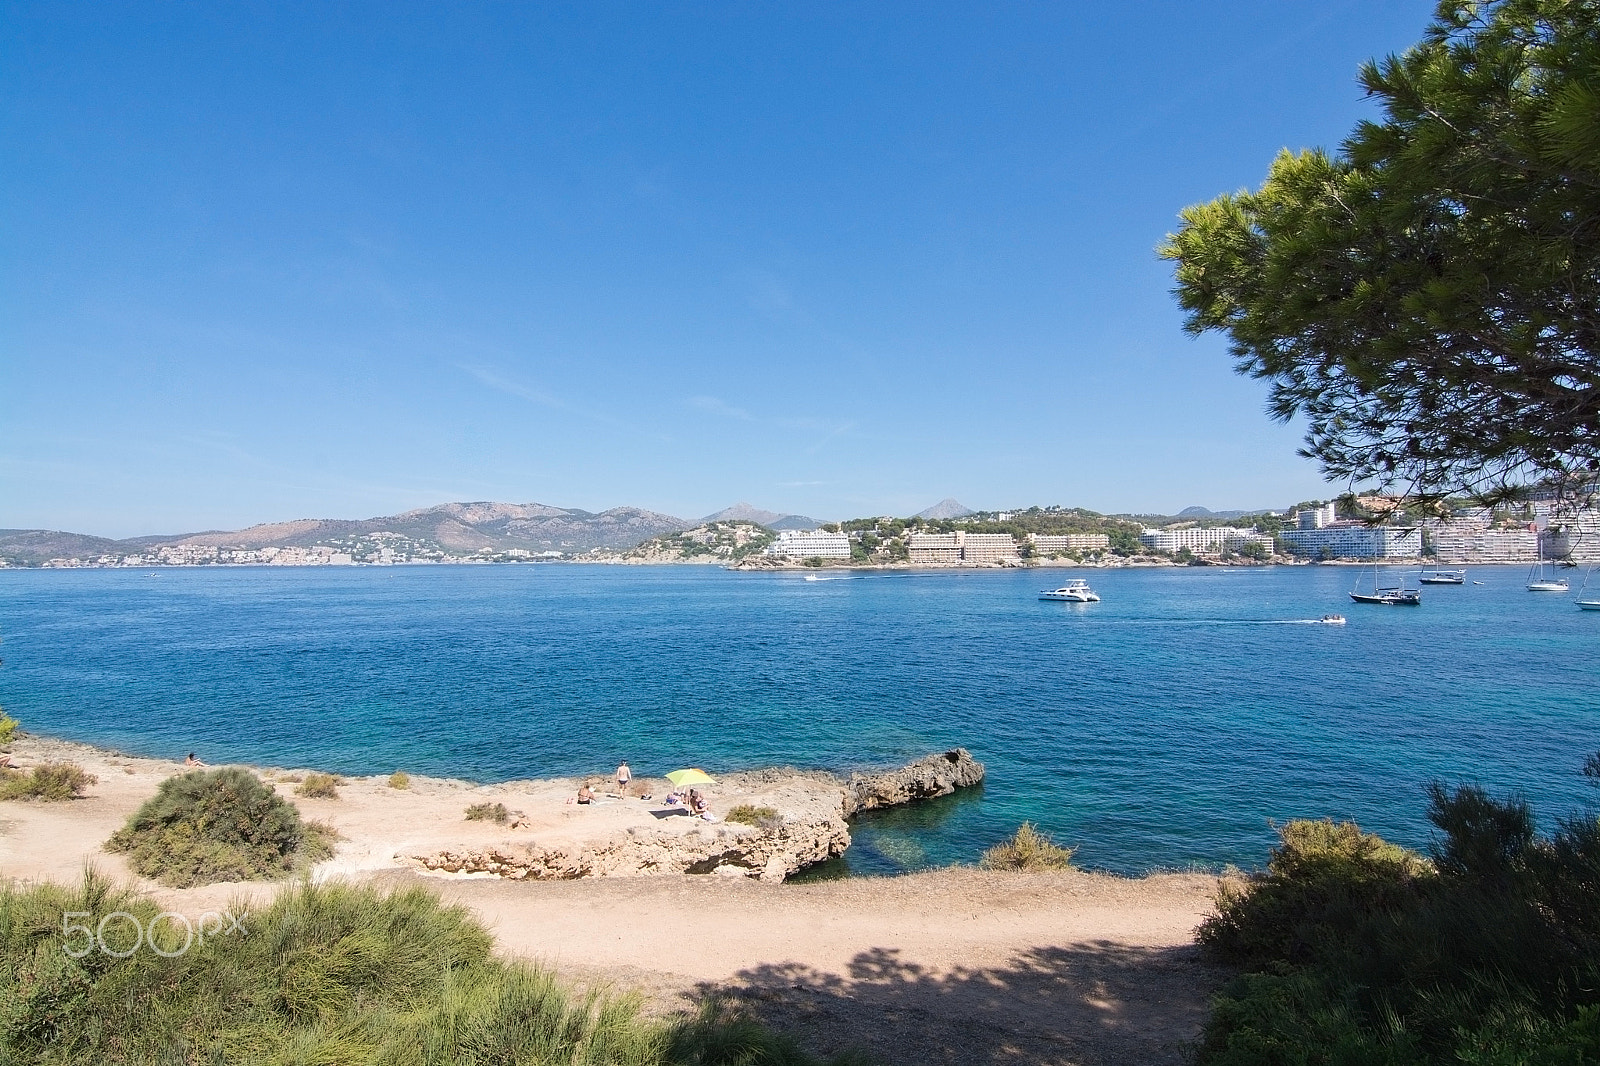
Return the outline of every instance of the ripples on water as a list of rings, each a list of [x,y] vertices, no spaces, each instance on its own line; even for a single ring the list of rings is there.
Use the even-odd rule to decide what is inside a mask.
[[[1427,588],[1421,609],[1356,606],[1344,595],[1357,575],[1347,567],[1089,571],[1103,603],[1081,606],[1036,600],[1064,571],[729,573],[712,567],[523,566],[119,571],[0,571],[0,703],[35,729],[139,753],[318,767],[351,774],[414,772],[490,780],[607,770],[625,755],[640,774],[697,764],[713,771],[788,763],[839,770],[892,764],[961,744],[989,765],[989,780],[980,795],[862,820],[848,865],[866,873],[969,860],[1029,818],[1078,850],[1079,863],[1117,871],[1261,861],[1272,838],[1268,820],[1331,814],[1416,846],[1427,842],[1420,788],[1433,777],[1526,794],[1546,820],[1591,800],[1577,767],[1600,743],[1600,613],[1577,611],[1569,596],[1526,593],[1521,568],[1474,568],[1475,585]],[[1333,610],[1349,618],[1345,627],[1302,624]]]

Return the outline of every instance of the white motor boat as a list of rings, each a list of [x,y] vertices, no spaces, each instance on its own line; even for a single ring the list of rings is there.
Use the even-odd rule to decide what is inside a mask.
[[[1039,595],[1040,600],[1047,600],[1082,603],[1099,602],[1101,597],[1090,588],[1084,579],[1073,579],[1062,587],[1052,590],[1042,591]]]
[[[1343,616],[1336,614],[1326,614],[1319,620],[1320,624],[1331,625],[1347,625],[1346,620]]]

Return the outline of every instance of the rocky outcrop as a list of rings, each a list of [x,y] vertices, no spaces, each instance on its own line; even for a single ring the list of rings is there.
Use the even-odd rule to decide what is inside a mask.
[[[957,789],[982,783],[985,772],[983,764],[975,760],[966,749],[959,748],[928,756],[899,769],[875,774],[855,774],[850,778],[845,797],[845,813],[847,817],[859,811],[899,805],[950,794]]]
[[[740,806],[771,811],[760,818],[762,825],[692,819],[680,809],[638,813],[648,823],[617,826],[612,832],[583,838],[535,828],[526,840],[513,839],[397,856],[431,872],[461,875],[489,875],[518,880],[563,880],[590,877],[627,877],[678,874],[712,874],[780,882],[802,869],[843,854],[851,842],[847,818],[858,811],[909,803],[944,795],[982,781],[985,769],[965,749],[957,749],[921,759],[897,770],[852,777],[847,784],[828,774],[781,768],[725,775],[722,779],[713,806],[724,814]]]
[[[776,812],[761,818],[761,826],[728,821],[713,823],[691,818],[681,808],[659,813],[650,824],[633,824],[611,835],[580,842],[541,835],[531,840],[402,856],[427,870],[455,874],[489,874],[517,880],[560,880],[587,877],[622,877],[673,874],[719,874],[779,882],[801,869],[842,854],[850,843],[842,785],[831,777],[791,770],[770,770],[725,776],[716,804],[724,814],[740,805]]]
[[[540,848],[536,843],[410,857],[426,870],[452,873],[489,874],[516,880],[562,880],[590,877],[647,876],[667,874],[712,874],[753,878],[778,883],[799,870],[841,854],[850,844],[848,829],[841,818],[819,823],[786,823],[771,829],[728,823],[704,824],[684,833],[631,828],[626,838],[576,850]]]

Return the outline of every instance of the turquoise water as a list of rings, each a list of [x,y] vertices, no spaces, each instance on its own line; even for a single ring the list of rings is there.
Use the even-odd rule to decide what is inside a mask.
[[[1122,872],[1195,864],[1259,863],[1273,838],[1268,820],[1305,816],[1347,817],[1406,844],[1426,844],[1421,786],[1434,777],[1526,794],[1547,821],[1594,799],[1577,768],[1600,744],[1600,612],[1578,612],[1569,596],[1525,592],[1523,568],[1475,568],[1464,587],[1429,587],[1420,609],[1352,605],[1352,568],[1177,569],[1088,572],[1105,601],[1086,606],[1037,601],[1036,591],[1075,575],[1068,571],[733,573],[710,567],[541,566],[0,571],[0,703],[32,729],[143,754],[318,767],[357,775],[395,770],[491,780],[608,770],[623,756],[643,775],[695,764],[714,772],[782,763],[839,770],[890,765],[958,744],[970,748],[991,773],[982,792],[860,823],[849,866],[866,873],[969,860],[1029,818],[1079,849],[1082,864]],[[1346,627],[1302,624],[1331,610],[1350,619]]]

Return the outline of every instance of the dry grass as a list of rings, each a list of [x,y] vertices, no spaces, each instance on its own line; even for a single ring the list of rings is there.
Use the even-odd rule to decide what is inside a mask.
[[[1040,832],[1031,822],[1024,822],[1012,838],[985,851],[979,865],[988,870],[1025,872],[1069,869],[1075,849],[1055,845],[1048,835]]]
[[[58,762],[39,765],[28,771],[0,770],[0,800],[36,800],[56,802],[81,798],[88,786],[97,783],[98,778],[74,763]]]
[[[401,770],[397,770],[388,778],[388,786],[394,789],[405,790],[410,788],[410,779],[408,774]]]
[[[489,821],[503,825],[509,821],[510,813],[503,803],[489,803],[485,802],[469,806],[465,811],[465,819],[471,821]]]
[[[765,829],[776,829],[784,823],[782,817],[776,809],[765,806],[759,807],[746,804],[740,804],[727,811],[724,821],[747,824]]]
[[[303,783],[296,790],[296,794],[307,798],[338,799],[338,787],[345,783],[343,778],[336,775],[317,772],[307,773]]]

